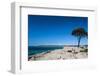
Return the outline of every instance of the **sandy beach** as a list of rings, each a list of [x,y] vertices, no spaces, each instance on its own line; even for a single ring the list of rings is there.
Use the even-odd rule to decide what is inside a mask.
[[[59,49],[46,52],[34,55],[29,56],[28,60],[29,58],[29,61],[33,61],[36,60],[34,61],[41,60],[59,60],[72,59],[76,59],[87,58],[88,56],[88,51],[87,53],[86,48],[82,48],[74,47],[64,46],[64,48],[63,49]]]

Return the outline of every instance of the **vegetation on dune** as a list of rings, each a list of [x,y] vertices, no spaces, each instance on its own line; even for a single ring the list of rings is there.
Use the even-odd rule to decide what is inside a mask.
[[[88,49],[82,49],[84,50],[80,50],[80,52],[88,52]]]

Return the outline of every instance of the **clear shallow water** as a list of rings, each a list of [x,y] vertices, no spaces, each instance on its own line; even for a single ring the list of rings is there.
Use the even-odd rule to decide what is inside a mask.
[[[37,54],[50,51],[58,49],[63,49],[64,46],[28,46],[28,56]]]

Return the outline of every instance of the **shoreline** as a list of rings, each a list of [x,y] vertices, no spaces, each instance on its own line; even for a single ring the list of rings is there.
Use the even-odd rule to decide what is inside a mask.
[[[63,59],[61,60],[70,59],[75,59],[88,58],[88,52],[85,52],[84,50],[88,48],[82,48],[74,47],[64,46],[64,48],[62,49],[58,49],[50,51],[45,52],[38,54],[29,56],[28,59],[29,61],[33,61],[44,60],[60,60]],[[83,50],[83,51],[82,51],[82,50]]]

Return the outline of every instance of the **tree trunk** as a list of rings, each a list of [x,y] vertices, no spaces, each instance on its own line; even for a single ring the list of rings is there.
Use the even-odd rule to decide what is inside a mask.
[[[81,37],[79,37],[78,40],[78,47],[80,47],[80,43]]]

